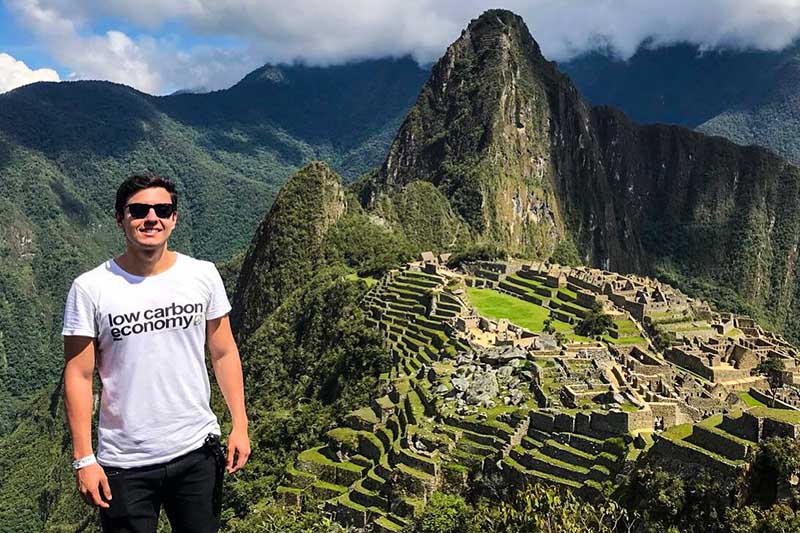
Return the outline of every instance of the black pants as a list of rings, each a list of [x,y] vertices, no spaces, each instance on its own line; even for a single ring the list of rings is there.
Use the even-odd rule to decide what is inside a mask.
[[[109,508],[100,510],[103,533],[155,533],[162,504],[174,533],[216,533],[219,528],[220,494],[224,465],[221,460],[222,452],[218,440],[207,444],[201,448],[163,464],[129,469],[105,468],[112,494]]]

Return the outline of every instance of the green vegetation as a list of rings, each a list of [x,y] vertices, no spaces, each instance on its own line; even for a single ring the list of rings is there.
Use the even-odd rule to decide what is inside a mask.
[[[282,189],[269,213],[260,226],[244,260],[236,291],[241,311],[233,314],[233,327],[242,335],[249,335],[283,300],[310,277],[315,269],[324,263],[323,242],[327,233],[340,219],[346,208],[341,179],[323,163],[314,162],[310,164],[292,177]]]
[[[748,392],[738,392],[737,394],[745,403],[748,407],[752,407],[765,406],[762,402],[756,399]]]
[[[552,255],[550,256],[549,261],[551,263],[567,266],[580,266],[584,264],[581,258],[578,250],[574,242],[571,238],[564,238],[557,243]]]
[[[597,304],[591,308],[589,312],[575,328],[575,332],[580,335],[590,337],[600,336],[608,332],[613,324],[613,320],[611,316],[603,312],[602,307]]]
[[[134,172],[152,170],[173,178],[181,195],[178,226],[170,243],[179,251],[214,261],[225,261],[244,250],[282,183],[304,163],[322,157],[350,180],[381,162],[404,116],[429,73],[409,58],[359,62],[322,69],[300,65],[260,68],[232,89],[212,93],[155,97],[109,82],[38,83],[0,95],[0,276],[0,436],[13,429],[12,417],[32,394],[57,382],[62,364],[60,331],[63,302],[72,279],[122,250],[122,242],[113,220],[113,198],[120,181]],[[236,275],[226,277],[228,291],[234,291]]]
[[[724,486],[712,473],[702,470],[690,478],[686,478],[658,467],[643,466],[634,471],[622,497],[623,505],[641,517],[640,531],[651,533],[670,531],[695,533],[714,531],[725,531],[724,511],[729,505],[731,487]]]
[[[247,469],[230,483],[228,506],[235,516],[247,514],[253,503],[266,499],[276,487],[285,466],[301,450],[311,448],[321,440],[322,436],[342,414],[368,402],[380,374],[388,369],[389,355],[382,346],[383,342],[378,332],[367,326],[364,315],[356,304],[363,293],[363,283],[346,281],[346,271],[338,269],[326,269],[313,276],[306,285],[294,292],[247,340],[241,348],[246,374],[251,381],[249,386],[253,447],[263,452],[254,456]]]
[[[470,510],[468,504],[458,495],[447,495],[435,492],[426,506],[424,512],[415,524],[414,533],[463,533],[467,527],[467,522],[470,518]]]
[[[488,243],[480,243],[462,249],[456,250],[448,260],[448,266],[451,268],[456,268],[467,262],[502,260],[507,259],[508,255],[506,251],[494,244]]]
[[[424,181],[416,181],[407,185],[391,196],[382,196],[374,209],[374,213],[389,222],[390,226],[404,235],[413,248],[415,253],[430,250],[446,252],[468,245],[472,239],[470,231],[464,221],[453,210],[446,196],[431,183]]]
[[[569,324],[556,320],[552,320],[547,308],[520,299],[510,295],[487,289],[467,287],[467,294],[472,305],[477,309],[480,314],[496,320],[505,318],[512,322],[533,332],[543,332],[545,327],[545,321],[550,320],[550,324],[556,331],[567,332],[573,330]]]
[[[471,23],[469,34],[482,43],[480,47],[451,48],[432,70],[430,82],[423,87],[420,96],[403,124],[385,165],[372,181],[362,198],[370,202],[384,195],[391,196],[414,180],[430,182],[444,194],[452,208],[479,239],[496,244],[521,256],[544,258],[551,255],[559,232],[554,235],[550,226],[529,221],[519,223],[523,211],[535,212],[542,222],[559,223],[556,196],[550,184],[550,146],[548,84],[559,81],[558,72],[538,52],[538,48],[521,19],[509,11],[495,10]],[[526,109],[525,113],[508,111],[497,96],[505,91],[504,80],[515,78],[516,109]],[[504,46],[502,39],[511,39],[513,46]],[[518,135],[520,143],[505,141]],[[440,94],[443,84],[448,89]]]
[[[325,251],[326,259],[329,263],[343,263],[356,270],[360,277],[379,277],[388,270],[412,259],[414,255],[414,248],[402,234],[388,229],[375,222],[374,218],[363,213],[357,205],[348,204],[348,211],[331,232],[327,239]]]
[[[628,520],[626,511],[613,501],[607,500],[592,504],[578,498],[570,491],[551,488],[537,483],[510,496],[509,501],[502,501],[498,506],[486,502],[478,506],[475,522],[477,527],[473,531],[490,531],[498,533],[536,532],[595,533],[613,533],[617,527],[624,528]]]

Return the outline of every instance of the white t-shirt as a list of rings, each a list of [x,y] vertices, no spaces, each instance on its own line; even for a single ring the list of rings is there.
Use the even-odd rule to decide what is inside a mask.
[[[206,321],[224,316],[231,308],[220,276],[214,264],[179,254],[174,265],[162,273],[145,277],[129,274],[111,260],[80,276],[73,282],[66,301],[62,335],[97,338],[96,362],[102,383],[98,436],[98,462],[106,466],[129,468],[166,462],[200,447],[209,433],[219,434],[220,430],[216,417],[210,408],[210,387],[205,360]]]

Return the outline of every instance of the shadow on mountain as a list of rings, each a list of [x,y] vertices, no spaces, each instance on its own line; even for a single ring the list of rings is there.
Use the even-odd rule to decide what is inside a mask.
[[[265,66],[251,73],[230,89],[207,94],[184,94],[164,97],[159,100],[159,107],[173,119],[191,126],[204,128],[215,127],[240,128],[258,124],[269,123],[291,135],[312,144],[330,144],[340,150],[350,149],[380,130],[387,120],[404,114],[417,98],[419,88],[427,79],[429,72],[421,68],[409,56],[401,59],[381,59],[328,67],[310,67],[302,65]]]
[[[30,149],[42,152],[52,157],[88,151],[99,156],[120,156],[134,148],[135,144],[147,134],[148,128],[155,124],[159,113],[149,96],[123,85],[107,82],[81,81],[64,83],[38,83],[22,87],[0,96],[0,130],[9,140]]]

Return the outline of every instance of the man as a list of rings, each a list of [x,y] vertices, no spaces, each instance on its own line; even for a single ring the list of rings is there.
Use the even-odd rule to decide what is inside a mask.
[[[77,483],[84,500],[99,508],[104,532],[156,532],[159,510],[163,506],[174,532],[217,532],[223,470],[232,473],[243,467],[250,453],[240,357],[231,332],[228,314],[231,308],[215,265],[168,250],[167,242],[177,223],[177,196],[175,187],[168,179],[152,174],[131,177],[118,187],[115,206],[117,226],[125,233],[125,253],[76,278],[67,297],[63,329],[65,352],[64,388],[67,417],[72,437]],[[227,442],[227,457],[219,443],[220,427],[209,405],[210,393],[204,349],[207,342],[213,369],[232,418],[232,429]],[[97,366],[102,384],[98,430],[98,454],[93,455],[91,433],[93,370]]]

